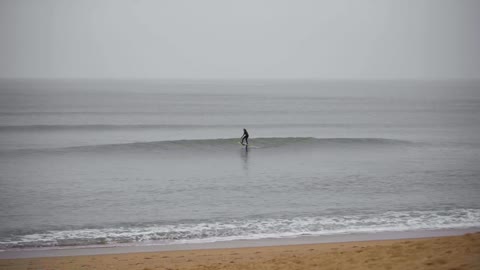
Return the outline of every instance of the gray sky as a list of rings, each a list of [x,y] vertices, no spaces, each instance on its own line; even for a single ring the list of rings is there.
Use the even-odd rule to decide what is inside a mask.
[[[163,79],[262,78],[367,79],[387,79],[410,78],[419,79],[480,78],[480,1],[443,0],[361,0],[341,1],[302,0],[280,1],[245,0],[237,1],[222,0],[122,1],[75,0],[0,0],[0,77],[71,78],[158,78]]]

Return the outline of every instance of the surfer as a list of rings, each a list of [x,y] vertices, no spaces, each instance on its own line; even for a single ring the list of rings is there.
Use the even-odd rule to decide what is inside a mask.
[[[244,144],[248,145],[248,141],[249,135],[246,129],[244,128],[243,130],[244,132],[241,138],[241,144],[244,145],[246,145]],[[245,140],[245,144],[244,143]]]

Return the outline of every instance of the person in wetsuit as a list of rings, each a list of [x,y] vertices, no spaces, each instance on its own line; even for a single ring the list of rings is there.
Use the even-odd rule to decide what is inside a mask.
[[[241,144],[244,145],[244,140],[245,142],[245,144],[248,145],[248,141],[249,135],[246,129],[243,129],[244,132],[241,138]]]

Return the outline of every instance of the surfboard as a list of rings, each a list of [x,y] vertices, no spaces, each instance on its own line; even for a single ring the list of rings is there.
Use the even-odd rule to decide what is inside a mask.
[[[244,146],[248,146],[248,144],[243,144],[245,143],[237,142],[240,144]]]

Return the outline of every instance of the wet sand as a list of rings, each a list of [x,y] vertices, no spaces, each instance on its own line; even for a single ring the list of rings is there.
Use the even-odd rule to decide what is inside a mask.
[[[403,269],[446,269],[450,270],[471,269],[480,269],[480,233],[471,233],[461,236],[452,236],[429,238],[332,243],[258,247],[170,251],[96,255],[15,259],[0,259],[0,269],[140,269],[145,270],[152,269]]]

